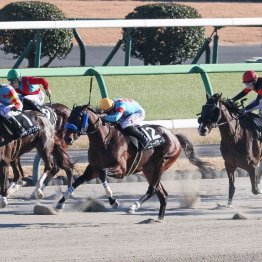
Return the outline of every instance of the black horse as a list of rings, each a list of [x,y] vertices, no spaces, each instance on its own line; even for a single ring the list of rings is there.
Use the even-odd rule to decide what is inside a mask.
[[[261,143],[258,138],[258,135],[253,122],[252,115],[241,116],[237,105],[230,100],[221,99],[221,94],[215,94],[212,96],[207,96],[206,104],[202,108],[202,110],[198,119],[199,125],[198,131],[201,136],[205,136],[214,128],[218,127],[220,132],[221,138],[220,151],[225,163],[226,172],[227,172],[229,180],[229,189],[228,206],[232,206],[232,202],[235,191],[235,171],[238,167],[247,171],[251,180],[252,192],[255,194],[261,193],[258,188],[258,183],[260,182],[260,178],[258,170],[262,154]]]
[[[182,148],[186,156],[192,164],[193,164],[204,170],[206,164],[195,156],[193,145],[188,140],[186,137],[180,134],[175,134],[168,129],[158,125],[143,127],[149,131],[148,135],[152,138],[162,138],[162,140],[152,140],[151,143],[157,143],[155,148],[152,144],[150,149],[140,152],[136,146],[129,137],[123,135],[116,127],[103,123],[98,113],[93,109],[86,105],[83,106],[78,106],[73,108],[66,125],[65,141],[70,144],[82,134],[86,134],[89,139],[89,147],[88,154],[89,164],[82,176],[77,179],[64,195],[57,205],[57,209],[63,209],[66,200],[70,194],[80,185],[85,182],[95,178],[99,178],[103,184],[110,203],[113,207],[117,207],[117,203],[106,180],[106,176],[111,176],[117,178],[122,178],[132,173],[143,172],[149,184],[146,194],[143,196],[129,208],[128,212],[133,213],[140,208],[142,204],[156,194],[159,200],[160,204],[158,219],[163,220],[167,201],[167,193],[160,181],[164,171],[171,167],[180,155]]]
[[[64,126],[70,114],[71,110],[66,106],[62,104],[58,103],[48,104],[44,106],[43,111],[46,111],[46,115],[50,121],[54,124],[56,139],[56,144],[60,143],[61,147],[58,148],[61,150],[59,158],[54,157],[54,162],[55,166],[50,173],[43,182],[41,182],[40,186],[42,190],[59,171],[60,169],[64,170],[67,175],[68,182],[68,186],[71,186],[73,182],[73,170],[74,166],[70,159],[68,153],[66,152],[67,146],[63,139],[64,133]],[[15,160],[10,163],[13,170],[14,178],[8,189],[8,195],[10,195],[14,192],[18,190],[23,183],[22,179],[24,178],[24,174],[21,163],[20,158],[16,158]],[[30,115],[31,111],[24,111]],[[38,196],[41,197],[42,193]]]

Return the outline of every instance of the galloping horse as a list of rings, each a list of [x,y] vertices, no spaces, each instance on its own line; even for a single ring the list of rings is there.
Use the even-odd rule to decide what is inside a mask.
[[[212,96],[207,96],[207,102],[202,108],[198,121],[200,125],[198,131],[201,136],[205,136],[214,128],[218,127],[220,132],[221,138],[220,151],[225,163],[226,170],[229,180],[229,189],[228,206],[232,206],[232,202],[235,191],[235,175],[234,173],[237,167],[241,168],[247,171],[251,180],[252,192],[255,194],[259,194],[258,183],[260,179],[258,169],[262,153],[261,147],[261,143],[258,139],[256,130],[252,126],[252,120],[250,116],[244,117],[239,115],[239,108],[230,100],[221,99],[221,95],[215,94]]]
[[[63,104],[57,103],[52,104],[48,104],[44,107],[53,109],[55,114],[55,120],[56,118],[54,129],[55,127],[56,141],[57,143],[61,143],[62,148],[66,148],[67,146],[63,139],[64,133],[64,126],[70,114],[71,110]],[[60,149],[61,153],[59,159],[54,158],[56,168],[53,168],[51,174],[42,182],[44,183],[39,186],[43,189],[56,174],[58,173],[59,169],[63,169],[66,172],[68,181],[68,186],[71,186],[73,182],[73,172],[72,174],[73,165],[70,160],[70,158],[66,151],[61,151]],[[20,158],[18,158],[11,162],[11,164],[14,174],[14,178],[12,183],[8,190],[8,195],[10,195],[14,192],[18,190],[18,188],[22,185],[22,181],[20,180],[24,175],[20,160]],[[46,108],[47,114],[52,114],[52,112]],[[30,112],[32,111],[27,111]]]
[[[50,122],[46,117],[37,115],[37,113],[32,110],[31,115],[31,121],[29,121],[35,125],[30,129],[28,129],[28,133],[27,135],[15,140],[7,140],[9,135],[6,135],[7,131],[4,128],[2,123],[1,128],[1,134],[4,134],[6,143],[0,146],[0,185],[1,189],[0,200],[0,207],[3,208],[8,204],[7,197],[8,173],[8,169],[11,162],[18,158],[25,153],[28,152],[34,148],[36,148],[44,163],[44,171],[43,176],[48,176],[54,167],[54,163],[51,157],[52,152],[59,160],[60,148],[60,144],[55,145],[55,132],[53,127]]]
[[[167,201],[167,193],[160,181],[162,173],[170,167],[171,167],[179,156],[182,148],[190,162],[202,169],[205,169],[206,163],[197,158],[194,153],[193,145],[182,135],[178,134],[176,135],[168,129],[158,125],[146,126],[151,132],[151,137],[161,136],[164,142],[156,147],[140,152],[129,137],[123,135],[117,128],[102,121],[99,114],[88,106],[77,106],[73,108],[66,124],[66,132],[64,138],[69,145],[82,134],[86,134],[89,139],[89,147],[88,154],[89,164],[83,174],[72,185],[57,204],[57,209],[64,209],[65,201],[74,190],[80,185],[85,182],[95,178],[99,178],[103,184],[111,206],[115,208],[118,204],[117,200],[114,198],[111,190],[106,180],[106,176],[111,176],[117,178],[122,178],[132,173],[143,172],[149,184],[146,194],[130,207],[128,212],[133,213],[140,208],[143,203],[156,194],[159,200],[160,204],[158,219],[163,220]]]

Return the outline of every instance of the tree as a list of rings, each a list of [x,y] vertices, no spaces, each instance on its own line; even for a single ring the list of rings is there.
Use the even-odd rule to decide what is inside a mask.
[[[34,1],[30,1],[26,2],[17,2],[8,4],[0,10],[0,21],[47,21],[64,20],[65,18],[64,13],[54,5],[49,3]],[[42,40],[41,59],[45,57],[49,60],[42,67],[46,67],[56,58],[63,59],[70,53],[72,46],[73,33],[71,29],[49,29],[47,30],[40,30],[39,34]],[[11,53],[15,59],[21,55],[31,39],[32,41],[36,35],[37,30],[0,30],[0,47],[6,54]],[[33,67],[35,58],[35,48],[34,46],[26,57],[28,60],[28,67]]]
[[[151,64],[156,65],[180,64],[188,59],[194,57],[198,50],[204,43],[204,27],[162,27],[158,28],[123,28],[123,38],[124,40],[129,32],[132,41],[131,52],[131,56],[143,60],[145,65]],[[126,17],[126,19],[173,19],[200,18],[201,16],[197,11],[197,10],[189,6],[169,2],[169,3],[150,4],[137,7],[130,13]],[[121,46],[125,51],[126,45],[125,43]]]

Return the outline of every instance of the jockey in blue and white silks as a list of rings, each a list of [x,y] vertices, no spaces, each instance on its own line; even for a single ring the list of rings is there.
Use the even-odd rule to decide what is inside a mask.
[[[106,122],[114,123],[118,123],[122,130],[125,135],[133,136],[138,139],[142,150],[146,148],[149,142],[149,140],[136,126],[141,124],[145,117],[145,112],[139,103],[131,99],[125,98],[111,99],[107,98],[103,98],[100,102],[100,108],[107,114],[101,118]]]

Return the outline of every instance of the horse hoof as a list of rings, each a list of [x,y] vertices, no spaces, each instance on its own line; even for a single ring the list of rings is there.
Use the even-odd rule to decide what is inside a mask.
[[[115,201],[111,206],[113,209],[117,209],[119,207],[120,203],[116,200]]]
[[[65,203],[59,203],[56,205],[56,209],[59,213],[60,212],[64,209],[65,205]]]
[[[0,208],[5,208],[7,205],[8,204],[7,197],[0,197]]]
[[[136,210],[135,211],[135,206],[133,205],[129,207],[126,212],[128,214],[135,214]]]
[[[68,200],[70,197],[72,193],[69,192],[69,191],[65,191],[67,192],[64,192],[63,197],[64,195],[65,200]]]
[[[37,189],[35,192],[35,197],[36,199],[40,199],[44,198],[44,194],[42,190],[41,189]]]

